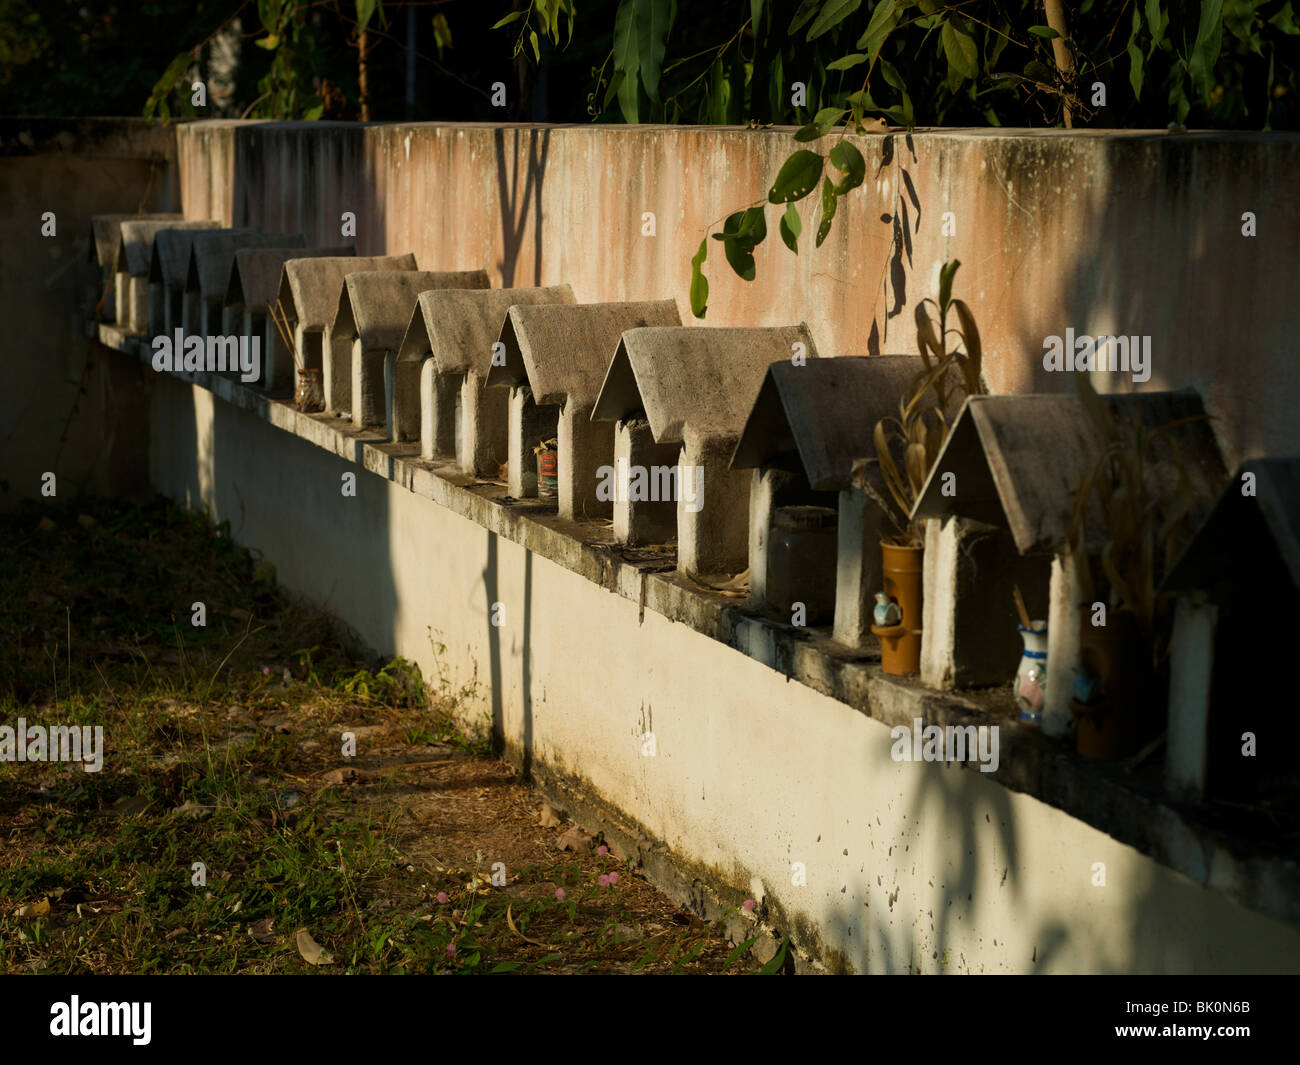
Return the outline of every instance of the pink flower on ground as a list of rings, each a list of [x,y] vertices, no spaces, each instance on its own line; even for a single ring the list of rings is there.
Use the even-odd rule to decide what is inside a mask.
[[[598,880],[599,884],[606,887],[610,885],[609,875],[605,874],[601,874]]]
[[[600,845],[596,852],[598,856],[604,856],[608,854],[610,849],[605,845]]]
[[[608,881],[610,885],[616,884],[619,879],[619,874],[616,872],[611,872],[608,876]]]
[[[455,955],[457,951],[456,945],[453,943],[448,943],[446,949],[446,953],[449,955]]]
[[[756,904],[754,899],[745,899],[742,904],[742,908],[745,912],[750,913],[754,911]]]
[[[563,901],[566,897],[566,893],[563,888],[557,888],[555,896],[558,901]]]
[[[270,670],[269,666],[262,666],[262,673],[269,676]]]
[[[449,895],[445,892],[439,892],[436,896],[437,903],[444,904],[449,901]]]

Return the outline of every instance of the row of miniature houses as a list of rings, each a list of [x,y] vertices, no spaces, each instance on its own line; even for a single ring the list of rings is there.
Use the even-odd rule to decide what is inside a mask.
[[[260,337],[265,355],[260,387],[282,398],[305,373],[322,375],[325,415],[345,418],[470,476],[496,478],[504,463],[511,495],[522,500],[539,494],[534,451],[555,440],[559,517],[572,521],[612,519],[615,538],[629,545],[677,542],[678,570],[694,577],[749,571],[749,608],[788,619],[796,602],[810,622],[829,620],[835,643],[870,652],[873,598],[881,588],[882,513],[860,459],[874,454],[872,434],[921,367],[918,355],[820,358],[807,327],[684,328],[674,301],[577,304],[569,285],[492,290],[485,271],[421,272],[413,255],[358,258],[350,248],[307,248],[302,235],[268,235],[172,215],[96,217],[92,244],[117,323],[128,334],[235,332]],[[961,409],[912,517],[927,519],[920,680],[940,690],[1010,683],[1021,653],[1011,589],[1018,588],[1032,616],[1047,619],[1046,732],[1068,731],[1071,673],[1080,656],[1079,594],[1068,534],[1077,487],[1105,444],[1072,395],[972,396]],[[1250,681],[1228,679],[1228,661],[1244,654],[1241,632],[1263,573],[1280,609],[1295,609],[1300,581],[1300,474],[1286,459],[1251,463],[1230,481],[1198,395],[1189,391],[1104,397],[1115,417],[1149,426],[1179,424],[1171,435],[1189,480],[1199,534],[1161,590],[1177,597],[1166,768],[1170,790],[1194,798],[1205,792],[1211,745],[1228,743],[1241,729],[1227,721],[1231,702],[1250,697]],[[601,467],[703,469],[689,501],[679,472],[677,501],[598,492]],[[1222,544],[1247,536],[1230,572]],[[1175,476],[1167,463],[1153,466],[1152,477]]]

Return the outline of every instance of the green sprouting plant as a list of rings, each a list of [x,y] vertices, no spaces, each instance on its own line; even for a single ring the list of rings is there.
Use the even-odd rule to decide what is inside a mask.
[[[535,62],[540,62],[540,39],[546,39],[559,46],[560,31],[559,26],[561,14],[568,20],[564,48],[572,41],[577,9],[573,0],[530,0],[528,7],[514,10],[493,24],[493,30],[518,23],[512,53],[512,57],[518,57],[524,50],[525,40],[530,44]]]
[[[961,261],[952,260],[941,267],[938,300],[925,299],[916,306],[917,343],[924,365],[900,400],[898,414],[879,420],[873,434],[877,462],[890,499],[884,499],[864,480],[864,488],[872,495],[900,533],[892,540],[902,546],[922,546],[922,532],[909,517],[948,435],[947,413],[951,408],[955,389],[968,397],[986,392],[982,379],[982,345],[973,314],[964,301],[952,297],[952,285]],[[960,346],[949,347],[950,335],[960,340]],[[949,326],[950,311],[958,322]]]

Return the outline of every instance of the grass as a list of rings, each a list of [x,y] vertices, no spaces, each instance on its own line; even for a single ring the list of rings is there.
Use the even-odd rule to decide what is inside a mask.
[[[567,854],[555,850],[555,831],[536,826],[537,794],[490,753],[487,727],[466,730],[478,685],[440,674],[428,680],[408,661],[367,662],[330,616],[292,601],[276,586],[273,568],[233,543],[227,530],[158,500],[139,507],[85,501],[73,508],[32,507],[0,519],[0,631],[13,635],[0,644],[0,724],[103,726],[104,769],[90,774],[76,763],[0,761],[0,973],[263,973],[754,972],[759,963],[662,896],[594,839]],[[346,732],[353,733],[357,757],[342,757]],[[202,603],[207,625],[194,626],[195,603]],[[437,662],[445,652],[430,633]]]

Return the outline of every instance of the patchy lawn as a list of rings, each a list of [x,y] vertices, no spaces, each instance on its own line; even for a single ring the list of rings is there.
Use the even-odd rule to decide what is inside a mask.
[[[660,893],[544,804],[539,795],[487,749],[485,723],[475,736],[456,729],[473,690],[454,691],[399,658],[379,668],[358,658],[332,618],[290,601],[276,586],[273,572],[202,519],[157,501],[141,508],[90,502],[73,508],[33,507],[0,520],[0,726],[103,726],[102,770],[86,773],[80,763],[0,761],[0,972],[107,973],[756,972],[759,963]],[[204,604],[206,626],[194,626],[194,603]],[[356,754],[345,758],[343,733],[353,734]],[[784,949],[762,971],[782,968]]]

